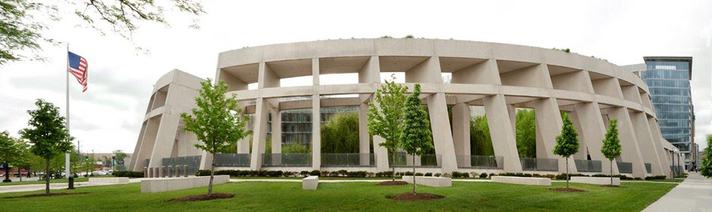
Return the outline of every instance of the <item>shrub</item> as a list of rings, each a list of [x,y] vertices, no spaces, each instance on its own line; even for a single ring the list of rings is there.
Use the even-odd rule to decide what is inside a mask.
[[[210,170],[199,170],[194,174],[197,176],[210,176]]]
[[[310,172],[309,171],[309,176],[320,176],[321,172],[318,170],[314,170]]]
[[[453,176],[449,173],[442,173],[441,177],[442,176],[443,177],[450,178]]]
[[[413,176],[413,172],[408,171],[404,173],[406,174],[404,175],[402,176]]]
[[[367,177],[367,172],[363,171],[356,171],[352,172],[348,172],[344,175],[350,178],[360,178]]]
[[[416,173],[415,176],[422,176],[425,174],[421,173]]]
[[[385,172],[380,172],[376,173],[376,177],[392,177],[393,173],[392,171],[383,171]]]
[[[339,173],[337,172],[332,172],[327,176],[332,177],[339,177]]]
[[[432,173],[428,172],[423,175],[425,176],[429,176],[427,177],[433,176]]]
[[[452,178],[469,178],[469,173],[465,172],[461,172],[453,171],[452,174]]]
[[[144,173],[142,172],[124,171],[117,171],[113,174],[117,177],[123,177],[138,178],[142,178],[144,177]]]
[[[494,173],[490,173],[489,175],[490,179],[492,176],[496,176],[498,175]]]
[[[567,178],[566,179],[566,175],[565,173],[563,174],[556,175],[555,179],[560,180],[566,180]],[[577,176],[583,176],[588,177],[588,175],[578,174],[569,174],[569,180],[570,178],[570,177]]]
[[[320,177],[321,176],[332,176],[330,174],[332,173],[328,171],[321,171]],[[336,174],[335,171],[334,174]]]
[[[481,173],[479,176],[479,178],[487,178],[488,177],[487,173]]]
[[[645,177],[645,180],[661,180],[666,179],[666,176],[664,175],[658,175],[654,176],[651,176]]]
[[[375,174],[372,172],[366,172],[366,177],[375,177]]]
[[[283,172],[282,176],[285,177],[292,177],[296,176],[297,173],[295,172],[294,172],[287,171]]]
[[[443,174],[440,173],[435,173],[435,177],[439,177]]]
[[[338,170],[338,174],[339,176],[343,176],[346,177],[348,173],[348,171],[346,170]]]
[[[301,171],[299,174],[300,176],[305,177],[309,174],[309,171]]]

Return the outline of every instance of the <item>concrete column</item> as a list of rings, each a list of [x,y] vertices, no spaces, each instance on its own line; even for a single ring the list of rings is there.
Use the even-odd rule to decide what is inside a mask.
[[[537,100],[532,103],[535,109],[537,128],[537,135],[541,135],[541,140],[537,137],[537,158],[542,158],[559,159],[559,172],[566,172],[566,158],[556,155],[553,151],[556,145],[556,137],[561,134],[563,123],[556,99],[554,98],[546,98],[544,99]],[[577,173],[576,167],[573,158],[569,158],[568,165],[569,165],[568,169],[570,173]]]
[[[522,172],[521,162],[520,161],[516,146],[516,141],[514,129],[512,127],[509,114],[508,114],[506,101],[503,94],[498,94],[496,95],[483,98],[488,124],[493,144],[493,148],[496,156],[502,156],[504,165],[503,168],[505,172]]]
[[[159,171],[158,170],[159,176],[160,178],[164,178],[165,176],[165,172],[164,170],[165,166],[160,166],[158,167]]]
[[[281,121],[281,117],[280,112],[278,109],[274,109],[271,111],[272,117],[272,123],[271,129],[272,127],[271,140],[271,153],[281,153],[282,142]]]
[[[265,143],[267,127],[267,118],[269,110],[269,103],[264,99],[260,97],[256,101],[256,111],[254,115],[254,120],[253,141],[251,158],[250,167],[253,170],[259,170],[262,166],[262,156],[265,152]]]
[[[250,148],[249,150],[250,145],[250,143],[249,145],[251,135],[249,135],[239,140],[237,144],[237,153],[242,154],[249,154],[250,152]],[[245,130],[254,130],[254,124],[249,124],[249,123],[245,126]]]
[[[184,177],[188,177],[189,173],[188,172],[188,166],[186,165],[183,166],[183,171]]]
[[[159,125],[152,154],[150,158],[150,166],[162,166],[162,158],[169,158],[175,142],[176,136],[175,132],[178,128],[180,117],[179,115],[171,114],[164,113],[160,119],[160,125]]]
[[[161,176],[160,174],[161,170],[160,172],[160,167],[154,167],[154,173],[153,171],[154,175],[154,178],[160,178]]]
[[[580,127],[581,131],[579,131],[580,137],[583,141],[585,148],[589,150],[588,153],[592,160],[599,160],[602,164],[602,173],[610,173],[612,167],[613,174],[620,174],[616,163],[611,163],[601,152],[602,142],[605,137],[606,129],[605,124],[601,118],[601,112],[598,103],[593,102],[591,103],[582,103],[574,105],[575,116],[578,122],[577,122]]]
[[[659,128],[658,124],[653,117],[647,117],[648,124],[652,134],[653,138],[653,143],[659,155],[658,156],[664,175],[668,176],[671,180],[674,176],[671,175],[670,163],[665,153],[666,151],[662,146],[662,142],[668,142],[663,139]]]
[[[145,175],[147,178],[152,178],[153,176],[153,169],[149,167],[144,168],[148,171],[147,172]]]
[[[360,161],[360,165],[364,166],[366,165],[370,165],[370,151],[368,127],[368,119],[367,115],[368,111],[368,103],[360,103],[358,112],[359,120],[359,145]]]
[[[320,101],[320,94],[316,94],[312,96],[312,168],[319,171],[321,163],[321,124]]]
[[[174,167],[170,166],[165,167],[167,168],[167,172],[169,173],[167,173],[168,177],[172,178],[173,176],[173,168]]]
[[[470,136],[470,108],[468,104],[464,103],[460,103],[453,106],[452,110],[453,136],[454,145],[458,163],[458,167],[471,167],[470,151],[471,153]]]
[[[661,165],[662,163],[659,158],[658,152],[654,143],[655,143],[652,133],[648,124],[648,121],[644,112],[632,112],[630,113],[633,124],[634,129],[641,149],[640,150],[641,153],[645,162],[651,164],[651,175],[666,175]],[[637,94],[636,97],[640,97]]]
[[[633,177],[645,178],[647,174],[644,164],[644,160],[640,151],[640,147],[638,143],[630,116],[627,108],[622,107],[608,108],[609,113],[608,114],[610,118],[614,118],[618,120],[619,137],[621,141],[622,152],[621,153],[621,158],[624,162],[628,162],[632,163],[633,167]]]
[[[444,93],[436,93],[427,98],[428,107],[435,150],[436,154],[439,155],[441,168],[443,172],[448,173],[458,170],[455,150],[447,109],[446,101]]]
[[[180,177],[181,175],[181,167],[180,165],[176,165],[175,168],[175,177]]]

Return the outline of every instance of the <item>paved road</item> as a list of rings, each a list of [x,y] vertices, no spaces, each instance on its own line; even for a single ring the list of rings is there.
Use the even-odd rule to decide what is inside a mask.
[[[706,212],[712,212],[712,179],[705,178],[697,173],[689,173],[689,176],[679,185],[655,202],[646,208],[643,212],[668,212],[672,211],[681,212],[685,211]]]

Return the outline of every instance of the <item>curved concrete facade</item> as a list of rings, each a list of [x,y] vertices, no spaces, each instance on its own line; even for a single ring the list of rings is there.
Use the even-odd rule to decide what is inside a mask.
[[[319,120],[319,107],[350,105],[360,106],[361,153],[369,153],[365,116],[368,103],[381,82],[380,74],[386,72],[405,72],[405,85],[412,88],[414,83],[421,83],[430,115],[436,154],[440,155],[439,161],[441,172],[463,171],[457,157],[469,155],[469,105],[484,106],[489,124],[495,155],[504,157],[504,172],[523,172],[516,148],[514,121],[514,107],[535,108],[537,117],[537,158],[559,158],[559,170],[565,170],[563,159],[551,153],[562,124],[560,111],[568,111],[574,121],[582,144],[581,152],[571,159],[569,169],[577,172],[573,159],[604,161],[602,169],[607,172],[609,165],[599,150],[609,119],[618,119],[623,153],[616,161],[632,163],[632,175],[638,177],[649,175],[670,175],[670,163],[661,157],[665,152],[646,85],[640,78],[616,65],[603,60],[557,50],[506,44],[464,41],[420,39],[351,39],[280,44],[246,48],[220,53],[218,63],[216,78],[228,82],[231,94],[236,94],[239,100],[254,101],[254,105],[246,105],[246,111],[254,113],[254,139],[263,145],[252,145],[252,152],[264,153],[264,142],[267,132],[267,114],[293,108],[313,108],[314,120]],[[358,84],[334,85],[320,85],[320,74],[358,73]],[[377,170],[388,170],[387,152],[376,144],[384,141],[377,136],[373,139]],[[312,86],[280,87],[280,79],[312,75]],[[259,169],[263,166],[259,154],[252,154],[251,169]],[[319,170],[321,153],[315,150],[312,154],[312,167]],[[352,98],[322,98],[327,95],[359,94]],[[273,153],[279,153],[279,136],[273,136]],[[302,100],[297,104],[286,97],[305,97],[321,101]],[[443,83],[441,73],[452,73],[451,83]],[[320,149],[320,137],[312,137],[313,149]],[[448,120],[447,105],[453,105],[453,120]],[[314,122],[313,133],[319,135],[319,122]],[[248,153],[246,142],[242,142],[241,153]],[[257,83],[257,89],[248,90],[249,83]],[[652,169],[646,174],[646,163]]]
[[[247,138],[238,142],[237,155],[249,159],[249,163],[237,167],[253,169],[310,170],[314,169],[331,170],[346,169],[376,172],[390,170],[387,150],[377,145],[384,140],[376,135],[372,140],[373,153],[370,148],[366,114],[369,102],[382,81],[381,73],[402,72],[405,76],[405,85],[412,89],[415,83],[422,84],[422,97],[430,115],[437,166],[422,169],[422,172],[542,172],[535,168],[544,162],[554,166],[543,173],[566,172],[565,159],[554,155],[555,138],[562,127],[561,112],[568,112],[579,134],[582,149],[569,160],[569,170],[574,173],[609,173],[610,164],[600,152],[608,120],[617,118],[623,152],[612,165],[614,174],[627,174],[640,178],[651,175],[671,175],[671,166],[679,155],[674,148],[664,146],[646,84],[634,74],[606,61],[563,51],[516,45],[466,41],[419,39],[391,39],[385,38],[318,41],[271,45],[238,49],[219,54],[216,79],[225,81],[229,86],[228,95],[236,94],[245,113],[252,114],[253,146]],[[359,106],[359,166],[344,166],[322,165],[322,153],[314,150],[306,156],[310,162],[297,168],[274,168],[275,159],[281,160],[281,137],[282,125],[280,111],[295,109],[312,109],[311,120],[321,120],[321,107]],[[484,107],[497,160],[495,166],[487,168],[475,166],[475,156],[470,155],[470,132],[469,127],[471,107]],[[519,158],[516,145],[515,118],[516,108],[530,108],[536,111],[536,160]],[[320,75],[352,73],[348,77],[358,77],[357,83],[335,85],[331,82],[321,84]],[[312,81],[305,86],[281,87],[280,80],[293,77],[306,77]],[[312,136],[311,144],[313,150],[321,149],[321,136]],[[320,135],[321,121],[312,121],[312,135]],[[202,153],[201,168],[207,168],[210,155]],[[137,143],[136,162],[146,160],[139,156],[144,151]],[[264,151],[268,135],[271,140],[272,153]],[[598,160],[595,171],[582,167]],[[443,82],[442,73],[451,73],[451,82]],[[162,166],[152,161],[162,156],[151,156],[151,166]],[[407,161],[408,165],[419,165],[422,161]],[[448,113],[448,106],[452,106],[452,121]],[[535,161],[533,170],[528,161]],[[257,89],[248,89],[252,83]],[[136,165],[133,170],[144,167]],[[179,154],[171,157],[191,155]]]

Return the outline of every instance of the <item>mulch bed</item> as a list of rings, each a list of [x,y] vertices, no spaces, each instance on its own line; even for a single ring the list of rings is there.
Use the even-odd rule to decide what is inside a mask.
[[[381,182],[377,185],[382,186],[399,185],[405,185],[409,184],[405,181],[385,181]]]
[[[21,198],[29,198],[40,197],[59,196],[71,195],[84,194],[88,194],[88,192],[78,192],[74,193],[50,193],[50,195],[47,195],[43,193],[41,194],[33,194],[18,196],[5,197],[6,199]]]
[[[214,193],[210,196],[206,195],[198,195],[188,196],[180,198],[167,200],[166,202],[184,202],[199,201],[203,201],[217,199],[227,199],[232,198],[236,195],[234,194],[218,193]]]
[[[612,185],[606,184],[608,185],[600,185],[603,187],[609,187],[622,188],[621,186],[617,185]]]
[[[415,195],[411,193],[404,193],[399,195],[387,196],[388,200],[389,199],[397,201],[424,201],[431,200],[440,199],[444,198],[444,196],[431,194],[423,193],[418,193]]]
[[[561,192],[585,192],[585,190],[583,190],[572,188],[549,188],[549,190]]]

